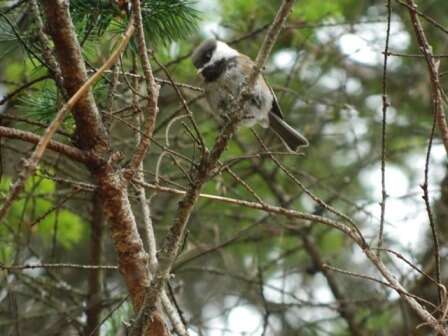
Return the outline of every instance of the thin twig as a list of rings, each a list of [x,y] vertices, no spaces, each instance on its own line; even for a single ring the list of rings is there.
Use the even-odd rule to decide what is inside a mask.
[[[383,286],[393,289],[397,291],[401,294],[411,297],[416,300],[418,300],[426,303],[430,305],[434,308],[436,308],[435,305],[428,301],[415,295],[411,294],[407,292],[402,292],[400,288],[397,288],[393,286],[393,285],[389,283],[368,275],[345,270],[331,266],[327,264],[324,264],[323,267],[329,270],[336,272],[353,277],[357,278],[364,279],[374,282],[375,282]]]
[[[0,263],[0,269],[8,271],[20,271],[28,269],[35,269],[44,268],[55,269],[59,268],[82,269],[86,269],[84,270],[95,269],[118,270],[118,266],[112,265],[86,265],[67,263],[46,263],[34,264],[12,265],[5,265]]]
[[[93,336],[98,329],[117,311],[124,303],[128,300],[129,296],[126,296],[110,311],[96,327],[95,329],[91,331],[91,333],[87,336]]]
[[[205,142],[199,130],[199,128],[194,118],[193,114],[189,108],[183,95],[177,84],[175,83],[170,74],[168,70],[162,63],[158,61],[156,57],[154,57],[155,62],[159,65],[164,72],[175,91],[182,105],[192,124],[197,138],[199,141],[200,146],[202,151],[204,151],[206,147]]]
[[[391,21],[391,0],[386,0],[387,16],[386,39],[385,44],[382,80],[382,118],[381,141],[381,197],[382,197],[380,205],[381,209],[379,235],[377,245],[378,253],[380,253],[383,242],[384,220],[385,222],[386,202],[387,197],[386,186],[386,136],[387,114],[387,110],[390,104],[387,97],[387,70],[389,50],[390,31]]]
[[[424,277],[428,279],[435,284],[438,285],[438,284],[435,279],[433,279],[430,275],[423,271],[418,268],[414,263],[407,259],[401,254],[396,251],[386,248],[382,248],[382,250],[394,255],[398,258],[405,262],[405,263]]]
[[[364,246],[367,246],[367,244],[364,240],[364,238],[360,230],[351,218],[330,205],[320,198],[312,193],[307,187],[286,168],[274,155],[270,154],[268,149],[262,140],[253,129],[252,132],[262,147],[265,152],[267,152],[270,159],[298,186],[314,201],[325,209],[341,218],[350,224],[354,229],[357,233],[358,237]]]
[[[23,84],[6,95],[0,100],[0,105],[2,105],[24,90],[35,84],[44,80],[48,79],[50,77],[47,75],[43,75],[45,76],[41,76],[35,79]]]
[[[48,149],[59,153],[64,155],[73,160],[84,163],[93,164],[99,163],[95,157],[89,153],[81,150],[75,147],[65,144],[59,142],[51,139],[48,143]],[[6,138],[15,139],[23,141],[34,144],[38,144],[41,140],[40,136],[30,132],[19,130],[19,129],[2,126],[0,126],[0,138]]]
[[[442,293],[440,285],[442,284],[440,276],[440,268],[439,241],[437,227],[432,214],[432,210],[430,202],[428,186],[429,182],[429,168],[430,162],[431,152],[436,126],[436,119],[434,114],[432,126],[428,143],[426,156],[425,160],[424,177],[424,182],[421,186],[423,193],[423,198],[430,226],[433,243],[433,253],[435,264],[435,275],[438,287],[438,293],[439,305],[442,301]]]
[[[200,92],[204,92],[204,89],[199,87],[184,83],[176,82],[174,82],[174,85],[178,86],[180,88],[184,88],[193,91]],[[140,79],[144,79],[144,76],[128,72],[120,71],[119,70],[119,74],[124,76],[125,77],[135,78]],[[160,84],[173,86],[173,82],[172,81],[161,78],[155,77],[155,81]],[[107,69],[106,73],[111,73],[112,71]]]
[[[403,57],[410,58],[419,58],[423,59],[424,57],[424,55],[418,54],[407,54],[395,52],[390,52],[390,51],[386,54],[389,56]],[[448,55],[434,55],[431,57],[436,58],[448,58]]]
[[[310,236],[309,232],[299,234],[303,243],[303,247],[311,259],[313,263],[321,272],[325,278],[332,293],[338,303],[338,311],[340,315],[346,322],[350,331],[352,336],[360,336],[364,335],[361,325],[356,321],[355,312],[351,305],[347,301],[346,297],[337,282],[332,273],[330,273],[328,268],[324,262],[320,253],[317,245]]]
[[[132,16],[134,19],[137,32],[138,50],[146,84],[147,104],[147,111],[143,128],[145,136],[141,138],[140,142],[132,158],[128,168],[124,175],[128,181],[131,180],[144,158],[151,144],[151,138],[155,127],[156,119],[158,112],[158,98],[160,86],[156,83],[149,60],[145,38],[140,0],[132,0]]]
[[[405,7],[419,15],[421,17],[428,22],[441,31],[446,34],[448,34],[448,29],[432,18],[417,9],[417,7],[414,2],[413,4],[407,0],[407,3],[401,0],[396,0],[399,4]]]
[[[27,118],[19,117],[15,115],[5,114],[0,115],[0,120],[3,119],[13,120],[11,121],[26,123],[24,124],[35,126],[39,128],[46,128],[48,125],[45,123],[33,120]],[[69,139],[72,139],[72,134],[63,130],[58,130],[56,133],[65,137]]]
[[[142,240],[144,241],[147,249],[148,257],[148,264],[151,276],[154,273],[157,266],[157,250],[156,241],[151,215],[150,205],[148,201],[144,187],[141,184],[137,185],[137,190],[141,211],[143,218],[143,228],[144,236]],[[133,93],[132,99],[132,103],[136,113],[136,127],[141,130],[142,128],[142,122],[144,119],[144,114],[139,105],[137,95]],[[139,181],[144,181],[144,169],[143,162],[140,162],[136,176]],[[135,92],[138,92],[138,80],[134,76],[132,85]],[[141,138],[142,136],[140,132],[136,132],[135,137],[137,145],[141,143]],[[134,56],[133,61],[133,71],[135,71],[135,65],[136,61]]]

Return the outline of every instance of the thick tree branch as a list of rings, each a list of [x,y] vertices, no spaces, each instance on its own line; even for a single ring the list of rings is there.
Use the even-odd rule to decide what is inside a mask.
[[[55,45],[55,53],[63,78],[63,85],[69,96],[74,95],[88,80],[87,73],[79,44],[71,18],[69,10],[69,2],[65,0],[42,0],[42,4],[44,8],[47,21],[47,30]],[[73,113],[76,123],[77,142],[82,149],[94,150],[98,154],[107,152],[109,148],[107,136],[106,132],[102,124],[100,115],[91,90],[87,87],[85,92],[79,97],[79,101],[73,106]],[[103,71],[110,67],[121,53],[127,43],[125,43],[120,51],[115,54],[116,57],[110,62],[109,67],[103,69]],[[127,29],[127,41],[132,34],[134,27]]]

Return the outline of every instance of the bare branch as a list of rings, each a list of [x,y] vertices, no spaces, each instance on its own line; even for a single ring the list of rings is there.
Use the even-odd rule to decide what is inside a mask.
[[[447,153],[448,153],[448,127],[444,111],[443,96],[443,91],[440,85],[439,70],[437,65],[434,59],[432,47],[429,43],[420,21],[416,8],[418,8],[413,0],[406,0],[408,9],[420,49],[426,60],[431,81],[434,110],[435,116],[444,146]]]
[[[377,246],[379,254],[383,243],[383,234],[385,217],[387,193],[386,192],[386,176],[385,172],[386,168],[386,136],[387,114],[387,110],[390,104],[387,97],[387,71],[389,51],[390,30],[391,22],[391,0],[386,0],[387,14],[386,41],[385,40],[384,58],[382,80],[382,117],[381,146],[381,193],[382,197],[380,205],[381,209],[379,234]]]
[[[140,142],[132,158],[125,176],[129,180],[131,180],[150,147],[151,139],[155,126],[158,109],[157,105],[160,86],[156,83],[148,57],[144,31],[140,0],[132,0],[132,13],[137,31],[138,49],[141,62],[146,83],[147,100],[148,100],[147,110],[143,132],[145,136],[141,137]]]
[[[82,163],[95,165],[99,163],[98,159],[89,153],[81,150],[75,147],[52,140],[48,144],[48,149],[57,152],[66,156],[69,158]],[[16,139],[35,144],[38,144],[41,139],[40,136],[33,133],[13,128],[2,126],[0,126],[0,138],[5,138]]]
[[[66,263],[42,263],[40,264],[34,264],[12,265],[6,265],[0,264],[0,269],[11,271],[20,271],[28,269],[48,268],[51,269],[65,268],[78,269],[83,269],[87,270],[94,269],[118,270],[118,266],[112,265],[85,265]]]

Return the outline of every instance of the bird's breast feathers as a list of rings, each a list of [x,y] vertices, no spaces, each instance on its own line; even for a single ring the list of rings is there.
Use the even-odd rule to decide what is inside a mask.
[[[243,87],[247,82],[247,75],[252,71],[253,63],[247,56],[241,55],[236,58],[228,60],[225,69],[218,78],[211,82],[205,82],[206,88],[207,98],[212,108],[222,116],[229,115],[233,100],[237,98]],[[272,109],[273,99],[272,93],[263,78],[260,76],[255,85],[252,93],[253,95],[246,108],[241,124],[250,128],[259,122],[263,127],[268,127],[268,112]]]

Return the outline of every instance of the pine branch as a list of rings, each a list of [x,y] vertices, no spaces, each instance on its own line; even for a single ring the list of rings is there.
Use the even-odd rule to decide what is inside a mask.
[[[159,43],[167,44],[171,41],[184,38],[196,30],[197,24],[199,17],[199,12],[193,8],[193,2],[189,0],[145,0],[141,2],[141,10],[143,18],[143,27],[146,35],[152,44]],[[127,13],[127,8],[121,8],[112,1],[84,0],[71,0],[71,11],[76,27],[83,37],[96,38],[100,37],[109,30],[116,30],[117,28],[122,31],[128,23],[130,13]]]

